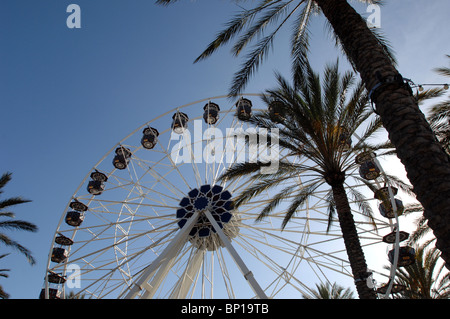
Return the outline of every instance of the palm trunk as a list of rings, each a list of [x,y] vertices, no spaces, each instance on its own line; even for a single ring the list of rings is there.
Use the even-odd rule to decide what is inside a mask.
[[[405,85],[401,76],[378,41],[369,29],[360,15],[344,0],[315,0],[332,26],[342,45],[348,57],[360,75],[376,106],[376,110],[382,120],[384,126],[389,134],[389,138],[396,148],[398,157],[404,166],[417,198],[424,208],[424,217],[428,219],[428,224],[436,237],[436,246],[441,252],[441,257],[446,261],[446,265],[450,270],[450,158],[445,152],[437,140],[424,115],[420,110],[409,86]]]
[[[375,291],[367,286],[366,277],[367,279],[367,266],[364,254],[359,239],[357,231],[346,193],[342,183],[337,185],[336,184],[332,186],[333,196],[335,203],[341,229],[343,236],[345,246],[350,264],[356,287],[360,299],[376,299],[377,297]]]

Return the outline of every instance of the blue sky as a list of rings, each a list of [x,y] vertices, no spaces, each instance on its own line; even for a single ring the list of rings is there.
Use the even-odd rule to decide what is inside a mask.
[[[239,7],[230,1],[220,0],[181,1],[169,7],[156,6],[151,0],[98,0],[94,1],[74,0],[1,0],[0,5],[0,104],[2,117],[0,129],[0,144],[2,148],[0,160],[1,173],[8,171],[13,172],[13,179],[8,185],[2,198],[20,195],[33,201],[14,208],[17,217],[34,223],[40,228],[37,233],[7,232],[10,236],[31,250],[38,263],[34,266],[28,265],[24,257],[15,252],[2,260],[1,268],[12,268],[8,279],[1,278],[0,284],[13,298],[36,298],[42,286],[48,254],[55,229],[66,205],[77,187],[96,162],[115,144],[140,125],[172,108],[207,97],[226,94],[233,74],[243,60],[231,57],[228,48],[224,48],[205,61],[193,65],[194,60]],[[445,54],[450,54],[448,17],[450,2],[446,0],[387,1],[381,9],[381,30],[391,44],[396,54],[400,74],[418,83],[443,83],[447,80],[432,72],[433,68],[449,65]],[[289,36],[285,30],[263,67],[253,77],[245,92],[259,93],[274,86],[274,69],[290,76],[287,43]],[[310,32],[314,35],[311,60],[316,69],[335,60],[339,53],[332,44],[321,17],[314,17]],[[81,9],[81,29],[70,29],[66,27],[67,5],[77,3]],[[360,13],[365,14],[365,6],[352,2]],[[343,67],[348,67],[344,58],[340,57]],[[2,248],[0,253],[11,252]]]

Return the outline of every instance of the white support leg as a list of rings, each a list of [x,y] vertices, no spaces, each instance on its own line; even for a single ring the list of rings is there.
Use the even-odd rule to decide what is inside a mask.
[[[147,298],[151,297],[157,289],[163,278],[164,272],[169,269],[180,250],[186,242],[187,236],[198,219],[198,212],[194,212],[194,213],[185,224],[178,232],[178,233],[162,253],[145,269],[143,273],[136,282],[135,281],[124,298],[127,299],[134,299],[142,290],[146,290],[143,296]],[[147,283],[159,269],[159,271],[152,282],[152,284]]]
[[[185,244],[180,242],[180,244],[169,252],[164,260],[160,265],[158,269],[151,282],[146,282],[146,291],[142,294],[141,299],[149,299],[153,298],[158,288],[165,278],[171,269],[178,255],[179,250]]]
[[[238,266],[244,277],[249,283],[251,287],[257,296],[261,299],[266,299],[268,298],[263,290],[255,279],[251,271],[247,268],[245,264],[237,252],[232,245],[228,238],[218,224],[212,215],[209,211],[205,211],[205,215],[211,223],[214,228],[227,249]]]
[[[203,263],[203,259],[205,254],[205,250],[197,249],[191,259],[185,271],[177,283],[176,287],[170,296],[171,299],[185,299],[190,289],[194,283],[195,278],[198,273],[200,268]]]

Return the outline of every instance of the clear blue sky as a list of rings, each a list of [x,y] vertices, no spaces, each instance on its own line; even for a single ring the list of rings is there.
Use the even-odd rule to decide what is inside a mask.
[[[167,110],[206,97],[226,94],[233,74],[243,60],[233,58],[227,49],[223,49],[204,62],[193,64],[194,60],[239,7],[230,1],[220,0],[181,1],[169,7],[156,6],[152,0],[71,0],[0,0],[0,99],[1,115],[0,138],[0,173],[8,171],[13,173],[13,179],[8,185],[2,198],[20,195],[33,201],[14,208],[17,218],[35,223],[39,228],[38,233],[8,232],[10,236],[31,250],[37,261],[36,266],[30,266],[22,255],[14,251],[1,261],[0,268],[12,268],[8,279],[0,278],[0,283],[12,298],[37,298],[42,287],[51,240],[65,206],[84,177],[98,160],[115,144],[136,128]],[[400,72],[417,83],[442,83],[446,80],[434,73],[432,68],[449,65],[445,55],[450,53],[448,14],[450,10],[450,2],[446,0],[387,1],[381,10],[381,29],[395,50]],[[259,93],[274,86],[273,70],[277,70],[289,76],[288,36],[286,31],[262,69],[252,79],[245,92]],[[314,39],[312,45],[312,62],[317,69],[336,58],[339,52],[333,46],[320,17],[315,17],[311,29]],[[81,29],[70,29],[66,27],[67,5],[77,3],[81,9]],[[365,13],[365,5],[353,3],[360,13]],[[0,253],[11,252],[0,246]]]

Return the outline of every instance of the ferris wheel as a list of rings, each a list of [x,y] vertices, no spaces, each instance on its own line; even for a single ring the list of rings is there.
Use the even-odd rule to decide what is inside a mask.
[[[255,160],[254,153],[245,138],[250,138],[254,129],[245,120],[254,112],[267,110],[261,108],[260,94],[246,94],[231,102],[228,96],[209,97],[173,109],[143,124],[117,143],[94,166],[82,181],[63,211],[51,244],[43,287],[39,298],[65,298],[70,292],[79,297],[90,298],[300,298],[304,295],[310,295],[316,284],[339,282],[341,277],[353,281],[339,226],[328,229],[327,191],[318,190],[282,231],[281,226],[284,216],[283,207],[261,221],[254,221],[269,200],[271,194],[263,193],[236,209],[233,205],[233,197],[252,183],[246,178],[219,182],[220,175],[238,160]],[[379,275],[386,284],[377,288],[380,295],[387,296],[397,288],[392,282],[396,267],[408,264],[414,257],[409,247],[400,247],[399,243],[407,238],[409,234],[399,231],[398,217],[402,209],[402,202],[395,196],[397,190],[393,187],[379,184],[384,172],[373,154],[360,154],[357,158],[358,167],[349,176],[361,176],[378,184],[379,192],[372,196],[374,203],[380,203],[380,214],[375,218],[377,229],[355,208],[353,212],[363,248],[390,247],[389,258],[392,266],[389,274],[379,269],[369,269],[368,273]],[[283,156],[283,149],[272,149],[267,142],[263,148],[257,149],[257,154]],[[355,179],[352,187],[364,188],[363,184]],[[301,172],[297,180],[300,186],[303,178]],[[367,281],[370,286],[374,282],[369,275]]]

